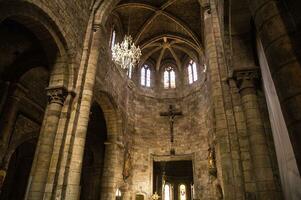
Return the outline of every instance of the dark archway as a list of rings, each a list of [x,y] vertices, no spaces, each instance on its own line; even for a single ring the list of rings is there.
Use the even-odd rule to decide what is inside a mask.
[[[34,156],[37,141],[36,139],[32,139],[30,140],[25,142],[18,147],[17,148],[11,157],[8,169],[7,174],[3,187],[0,197],[1,200],[19,200],[24,198],[26,192],[26,188]]]
[[[7,176],[5,177],[1,194],[0,199],[23,199],[26,191],[29,176],[36,146],[38,134],[40,130],[47,102],[47,98],[45,89],[48,85],[49,81],[49,74],[50,66],[54,64],[57,49],[50,47],[46,50],[40,39],[35,34],[31,27],[25,26],[30,21],[12,18],[7,18],[0,23],[0,92],[0,130],[0,141],[1,145],[0,160],[0,164],[1,170],[7,171]]]
[[[95,102],[90,109],[90,116],[87,133],[83,162],[81,178],[81,194],[80,199],[85,200],[100,199],[101,189],[101,179],[103,171],[104,166],[105,144],[104,144],[107,138],[107,130],[106,123],[103,112],[99,105],[98,106]]]

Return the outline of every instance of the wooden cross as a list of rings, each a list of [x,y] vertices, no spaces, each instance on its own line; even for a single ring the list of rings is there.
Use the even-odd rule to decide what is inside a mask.
[[[169,105],[169,108],[167,112],[160,112],[160,116],[168,116],[169,118],[170,129],[171,141],[172,145],[174,141],[174,131],[173,127],[175,119],[176,116],[180,116],[183,115],[181,111],[177,111],[174,107],[173,105]]]

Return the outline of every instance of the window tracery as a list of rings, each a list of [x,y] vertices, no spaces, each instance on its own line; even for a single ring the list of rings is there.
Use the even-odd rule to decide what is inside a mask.
[[[165,68],[164,73],[164,88],[166,89],[170,88],[174,88],[176,87],[175,80],[175,71],[173,67],[171,66],[169,66]]]
[[[151,81],[151,72],[150,67],[146,64],[141,68],[141,72],[140,81],[142,86],[150,87]]]

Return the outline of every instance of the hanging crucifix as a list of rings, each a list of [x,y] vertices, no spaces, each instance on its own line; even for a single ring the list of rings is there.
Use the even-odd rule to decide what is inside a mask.
[[[174,107],[173,105],[169,105],[169,108],[167,112],[160,112],[160,116],[167,116],[169,119],[170,128],[171,144],[172,147],[170,151],[171,155],[175,155],[175,150],[173,149],[174,135],[174,131],[173,127],[175,119],[176,116],[180,116],[183,115],[181,111],[177,111]]]

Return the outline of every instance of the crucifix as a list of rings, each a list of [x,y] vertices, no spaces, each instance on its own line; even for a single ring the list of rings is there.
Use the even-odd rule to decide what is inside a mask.
[[[171,144],[173,147],[174,137],[174,131],[173,127],[175,119],[176,116],[180,116],[183,115],[181,111],[177,111],[174,107],[173,105],[169,105],[169,108],[167,112],[160,112],[160,116],[167,116],[169,119],[170,128]],[[175,150],[172,148],[170,152],[171,152],[172,156],[173,155],[175,154]]]

